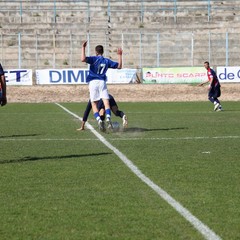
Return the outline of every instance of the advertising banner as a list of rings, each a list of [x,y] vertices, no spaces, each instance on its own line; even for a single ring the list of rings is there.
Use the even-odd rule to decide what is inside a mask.
[[[36,70],[36,84],[50,84],[54,85],[61,84],[86,84],[86,77],[88,74],[88,69],[45,69],[41,70]]]
[[[53,84],[51,85],[58,84],[86,84],[86,78],[89,73],[89,69],[44,69],[42,70],[36,70],[36,83],[39,84]],[[107,74],[107,83],[113,84],[120,83],[131,83],[136,75],[136,69],[108,69]]]
[[[205,68],[203,67],[173,67],[169,68],[142,68],[143,83],[156,83],[167,84],[172,83],[176,84],[193,83],[199,83],[207,80],[207,72]]]
[[[135,69],[108,69],[107,74],[107,83],[114,84],[114,83],[118,84],[122,84],[133,83],[136,81],[136,74],[137,70]]]
[[[236,82],[240,82],[240,67],[217,67],[217,75],[219,79],[220,82],[231,83]]]
[[[30,69],[8,69],[10,70],[5,70],[4,73],[7,85],[31,85],[33,84],[32,79],[32,70]]]

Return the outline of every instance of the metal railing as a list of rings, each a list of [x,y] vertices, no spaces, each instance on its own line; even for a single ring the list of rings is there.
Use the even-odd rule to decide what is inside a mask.
[[[109,0],[104,4],[98,6],[96,2],[94,3],[89,0],[40,0],[36,1],[22,0],[14,1],[6,0],[0,2],[0,6],[1,12],[15,13],[19,15],[19,21],[22,22],[25,14],[27,13],[31,14],[33,13],[37,14],[43,11],[47,12],[51,15],[52,23],[56,23],[59,15],[64,12],[72,12],[85,11],[87,15],[87,20],[90,21],[90,17],[94,17],[95,7],[101,7],[103,11],[106,11],[110,22],[111,20],[111,16],[118,12],[132,12],[138,13],[142,22],[144,22],[145,13],[156,13],[160,11],[170,12],[176,22],[179,15],[183,12],[187,12],[190,14],[194,14],[201,11],[201,15],[207,17],[207,21],[210,22],[214,14],[215,16],[218,12],[229,11],[236,15],[240,10],[240,5],[239,1],[233,0],[202,0],[194,1],[172,0],[145,1],[143,0],[136,1],[114,0]]]
[[[89,40],[88,50],[87,55],[94,55],[94,49],[96,45],[96,39],[105,47],[105,56],[117,60],[116,47],[122,47],[124,52],[123,57],[123,68],[157,67],[190,66],[201,66],[204,61],[209,60],[212,65],[225,66],[230,66],[239,65],[240,59],[240,33],[215,33],[210,31],[206,34],[188,32],[171,34],[151,33],[123,33],[110,36],[116,39],[112,46],[109,46],[107,36],[100,37],[90,33],[86,34],[72,34],[68,35],[56,34],[27,34],[23,33],[13,34],[0,34],[0,60],[5,68],[29,68],[33,69],[54,68],[86,68],[86,64],[81,62],[81,45],[85,38]]]

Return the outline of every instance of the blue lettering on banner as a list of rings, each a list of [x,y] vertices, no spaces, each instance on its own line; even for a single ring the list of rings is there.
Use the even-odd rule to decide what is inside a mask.
[[[62,71],[62,78],[64,83],[66,83],[66,71]]]
[[[235,76],[235,74],[231,72],[229,73],[227,72],[227,68],[224,68],[224,72],[219,74],[219,79],[222,80],[234,80]],[[240,76],[240,69],[237,73],[238,79]]]
[[[52,83],[57,83],[61,81],[61,73],[58,71],[51,70],[50,72],[49,70],[49,76],[51,84]],[[53,75],[57,76],[56,77],[56,79],[54,78],[53,80]]]
[[[7,78],[7,73],[11,73],[9,74],[14,73],[15,73],[15,75],[14,79],[16,79],[16,82],[21,82],[21,73],[25,73],[28,71],[26,70],[14,70],[10,71],[4,71],[5,74],[6,72],[5,79],[6,77],[6,82],[10,82],[9,81]]]
[[[74,72],[73,70],[66,70],[60,71],[54,70],[50,70],[49,73],[49,78],[51,83],[74,83],[72,82],[77,83],[82,82],[82,83],[86,82],[86,78],[89,72],[89,70],[79,70]]]
[[[72,81],[72,80],[77,83],[80,77],[80,81],[83,82],[84,82],[84,76],[85,78],[84,72],[83,70],[79,70],[77,73],[77,76],[75,76],[74,71],[70,70],[68,72],[68,82],[71,83]]]

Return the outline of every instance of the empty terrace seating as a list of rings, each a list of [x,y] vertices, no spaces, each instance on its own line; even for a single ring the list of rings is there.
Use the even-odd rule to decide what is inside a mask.
[[[235,38],[240,31],[240,1],[229,0],[225,1],[221,0],[161,0],[157,1],[143,0],[36,0],[24,0],[12,1],[8,0],[0,2],[0,32],[1,36],[0,45],[0,59],[8,67],[27,67],[38,68],[55,67],[59,68],[74,67],[87,67],[80,62],[81,43],[84,39],[89,39],[89,54],[94,54],[94,47],[98,44],[103,44],[105,48],[105,55],[116,60],[116,49],[119,45],[124,48],[124,67],[197,65],[208,57],[225,64],[227,56],[226,41],[229,46],[229,65],[239,61],[238,56],[239,43]],[[221,35],[221,39],[215,39],[213,35],[209,35],[210,31]],[[227,41],[226,32],[230,32]]]

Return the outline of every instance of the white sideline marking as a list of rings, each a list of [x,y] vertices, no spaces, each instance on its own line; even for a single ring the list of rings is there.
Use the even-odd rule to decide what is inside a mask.
[[[132,137],[124,138],[110,138],[111,141],[130,141],[149,140],[157,141],[174,140],[191,140],[218,139],[235,139],[240,138],[240,136],[216,136],[214,137],[188,137],[170,138],[172,137],[166,138],[135,138],[137,137],[131,138]],[[88,139],[70,138],[39,138],[41,139],[35,138],[14,138],[10,136],[7,138],[1,138],[0,136],[0,141],[98,141],[101,139],[86,138]]]
[[[89,139],[91,138],[85,139],[67,139],[61,138],[57,139],[56,137],[56,139],[52,138],[44,138],[46,139],[42,138],[41,139],[33,138],[2,138],[2,140],[0,136],[0,141],[100,141],[97,139]]]
[[[137,137],[133,138],[129,137],[130,138],[113,138],[110,140],[116,141],[114,140],[118,141],[122,141],[120,140],[126,141],[126,140],[130,141],[139,140],[158,140],[162,141],[167,140],[196,140],[213,139],[235,139],[240,138],[240,136],[216,136],[214,137],[180,137],[174,138],[170,137],[156,138],[135,138]]]
[[[199,231],[207,240],[220,240],[222,239],[208,227],[197,218],[188,210],[173,198],[165,191],[157,185],[141,172],[136,165],[135,165],[122,153],[116,148],[112,145],[99,133],[88,123],[86,123],[86,125],[99,140],[117,155],[130,170],[136,175],[151,188],[162,198],[169,204],[179,213],[189,222],[193,225],[195,229]],[[68,109],[57,103],[54,103],[58,106],[71,115],[80,120],[82,120],[82,118],[70,111]]]

